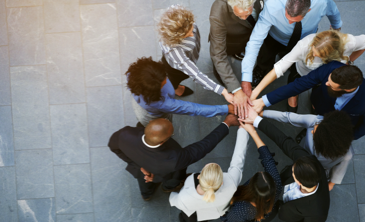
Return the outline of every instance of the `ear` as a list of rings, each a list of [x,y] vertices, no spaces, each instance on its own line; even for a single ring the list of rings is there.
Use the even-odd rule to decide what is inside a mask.
[[[200,179],[200,175],[198,175],[197,179]]]

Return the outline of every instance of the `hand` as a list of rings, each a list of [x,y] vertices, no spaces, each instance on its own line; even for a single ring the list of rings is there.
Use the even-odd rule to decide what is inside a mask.
[[[244,122],[246,124],[253,124],[254,121],[258,115],[255,110],[251,107],[249,105],[248,111],[248,115],[246,119],[244,119],[240,118],[239,120],[240,122]]]
[[[235,108],[234,109],[235,113],[234,114],[239,116],[241,118],[246,118],[248,114],[248,107],[253,105],[251,101],[247,96],[242,90],[238,90],[238,91],[234,93],[234,97],[233,99]]]
[[[227,102],[232,104],[233,102],[233,98],[234,98],[233,94],[229,93],[228,92],[225,88],[222,93],[222,94],[226,100]]]
[[[330,181],[328,182],[329,190],[330,192],[333,188],[335,184],[336,183],[334,183]]]
[[[264,102],[263,102],[262,98],[258,99],[257,99],[252,102],[253,104],[253,109],[258,113],[260,113],[263,109],[265,106]]]
[[[244,93],[249,97],[251,97],[252,90],[252,86],[250,82],[248,82],[242,81],[241,83],[241,87]]]
[[[252,90],[252,95],[251,93],[250,99],[251,101],[256,100],[256,99],[259,95],[260,91],[259,93],[258,90],[255,88],[256,89]]]
[[[145,175],[144,179],[147,180],[144,182],[149,183],[147,182],[152,182],[154,177],[154,174],[153,174],[149,172],[143,168],[141,167],[140,169],[143,174]]]
[[[235,106],[231,104],[228,104],[228,113],[231,114],[235,114]]]
[[[240,122],[240,127],[238,128],[244,128],[247,132],[251,134],[253,132],[255,132],[255,129],[253,125],[251,124],[246,123],[246,124],[241,121]]]
[[[229,127],[232,126],[238,126],[240,125],[238,119],[238,117],[232,114],[228,114],[225,119],[224,121]]]
[[[333,28],[330,24],[330,30],[332,30],[341,31],[341,27],[337,29],[333,29]]]

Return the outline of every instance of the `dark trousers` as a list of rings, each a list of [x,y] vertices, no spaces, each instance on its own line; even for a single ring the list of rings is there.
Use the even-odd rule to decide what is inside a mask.
[[[186,169],[179,170],[172,173],[168,176],[162,181],[162,185],[163,189],[168,190],[173,189],[179,185],[186,177],[186,170],[188,169],[184,168]],[[145,182],[144,177],[145,175],[141,172],[140,172],[137,178],[139,186],[142,196],[147,197],[148,197],[152,195],[159,184],[160,183],[155,183],[151,182],[147,183]]]
[[[196,212],[194,213],[189,217],[182,211],[181,211],[179,215],[179,221],[182,222],[195,222],[199,221],[197,220],[197,216]],[[210,221],[206,221],[204,222],[208,222]]]
[[[169,65],[164,56],[163,55],[161,60],[163,64],[168,77],[174,88],[175,89],[177,89],[181,82],[186,79],[190,77],[183,72],[179,70],[173,68]]]
[[[288,84],[292,82],[296,79],[301,77],[301,76],[297,71],[295,63],[290,67],[289,71],[290,69],[290,75],[289,73],[287,84],[288,82]]]

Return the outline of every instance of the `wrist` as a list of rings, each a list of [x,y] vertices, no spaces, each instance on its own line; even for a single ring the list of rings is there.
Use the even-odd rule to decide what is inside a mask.
[[[223,97],[224,96],[228,94],[228,93],[227,89],[224,88],[222,92]]]

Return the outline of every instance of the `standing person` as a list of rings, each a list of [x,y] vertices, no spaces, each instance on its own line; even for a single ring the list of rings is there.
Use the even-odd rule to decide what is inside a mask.
[[[230,203],[231,205],[229,211],[220,219],[225,222],[240,222],[263,221],[267,222],[276,217],[278,204],[275,205],[275,209],[273,210],[275,202],[279,199],[282,189],[281,179],[278,171],[276,167],[276,163],[267,146],[263,143],[255,129],[251,124],[245,124],[241,123],[240,125],[249,133],[255,142],[260,155],[259,158],[264,168],[264,172],[258,172],[243,185],[238,187]]]
[[[307,75],[311,71],[322,65],[335,60],[347,64],[353,64],[356,59],[364,53],[365,49],[365,35],[354,36],[350,34],[346,34],[333,30],[328,30],[315,34],[311,34],[300,40],[292,50],[292,51],[274,65],[274,69],[272,69],[252,92],[251,99],[255,100],[260,93],[265,88],[276,79],[284,75],[284,74],[290,67],[290,74],[288,78],[288,83],[292,82],[297,78]],[[293,112],[297,112],[297,96],[289,98],[288,103],[288,111]]]
[[[261,115],[266,118],[270,118],[280,122],[289,123],[294,126],[299,127],[304,127],[306,131],[306,136],[295,141],[312,154],[316,156],[319,161],[326,170],[327,176],[329,180],[328,182],[329,190],[331,191],[335,184],[341,184],[353,155],[353,150],[350,146],[353,139],[353,128],[350,117],[344,111],[334,111],[327,113],[323,116],[319,115],[301,115],[293,113],[269,110],[265,110]]]
[[[257,86],[266,73],[271,70],[275,62],[275,58],[278,53],[285,54],[291,51],[298,41],[308,35],[317,32],[319,23],[322,17],[326,15],[330,21],[332,28],[339,30],[342,25],[340,14],[334,1],[332,0],[279,0],[271,1],[267,1],[263,10],[260,14],[259,19],[255,26],[254,30],[246,47],[245,54],[246,55],[242,61],[242,87],[247,96],[251,96],[251,81],[253,86]],[[257,57],[257,65],[253,71],[255,63]]]
[[[140,125],[146,126],[151,120],[159,118],[166,118],[172,121],[172,114],[180,114],[194,116],[198,115],[206,117],[213,117],[217,115],[227,115],[228,113],[234,113],[233,104],[225,105],[204,105],[186,101],[178,100],[175,99],[175,94],[174,89],[168,77],[167,76],[162,63],[153,61],[151,57],[147,58],[144,57],[137,60],[135,63],[131,64],[126,74],[128,80],[127,85],[133,96],[132,102],[132,106]]]
[[[179,217],[179,221],[190,221],[188,222],[203,221],[217,219],[225,213],[228,205],[242,178],[242,174],[247,148],[247,144],[249,137],[247,132],[240,126],[237,133],[236,143],[232,159],[227,173],[223,173],[221,167],[215,163],[210,163],[204,166],[204,167],[200,173],[194,173],[187,178],[183,187],[179,193],[172,192],[169,199],[171,206],[174,206],[181,210]]]
[[[161,41],[159,43],[163,53],[162,61],[168,76],[175,90],[175,94],[178,96],[184,96],[192,94],[194,92],[187,87],[179,84],[184,80],[190,77],[196,82],[203,86],[204,89],[210,90],[224,97],[229,103],[233,103],[234,99],[233,95],[227,91],[227,89],[211,80],[208,76],[202,73],[196,65],[199,55],[201,45],[199,29],[195,23],[194,16],[192,12],[179,5],[173,5],[162,15],[159,23],[158,24],[158,30]],[[235,106],[235,112],[244,117],[242,111]]]
[[[243,110],[249,99],[246,94],[242,91],[240,82],[237,78],[228,60],[228,56],[232,56],[238,60],[242,60],[244,51],[253,29],[264,4],[264,0],[215,0],[212,6],[209,18],[210,22],[210,32],[209,36],[210,46],[210,54],[213,64],[213,72],[216,78],[221,84],[226,86],[228,91],[234,94],[234,103],[238,105],[239,109]]]
[[[128,163],[126,170],[132,174],[138,181],[142,197],[146,201],[151,199],[154,192],[162,181],[162,190],[166,192],[172,192],[180,189],[186,176],[186,168],[191,164],[203,158],[208,153],[212,151],[215,147],[229,132],[229,127],[235,125],[239,125],[237,118],[233,115],[228,115],[225,120],[221,124],[202,140],[183,148],[171,137],[174,130],[171,122],[166,119],[156,119],[151,121],[145,128],[141,127],[131,127],[127,126],[116,132],[111,137],[108,146],[118,157]]]

